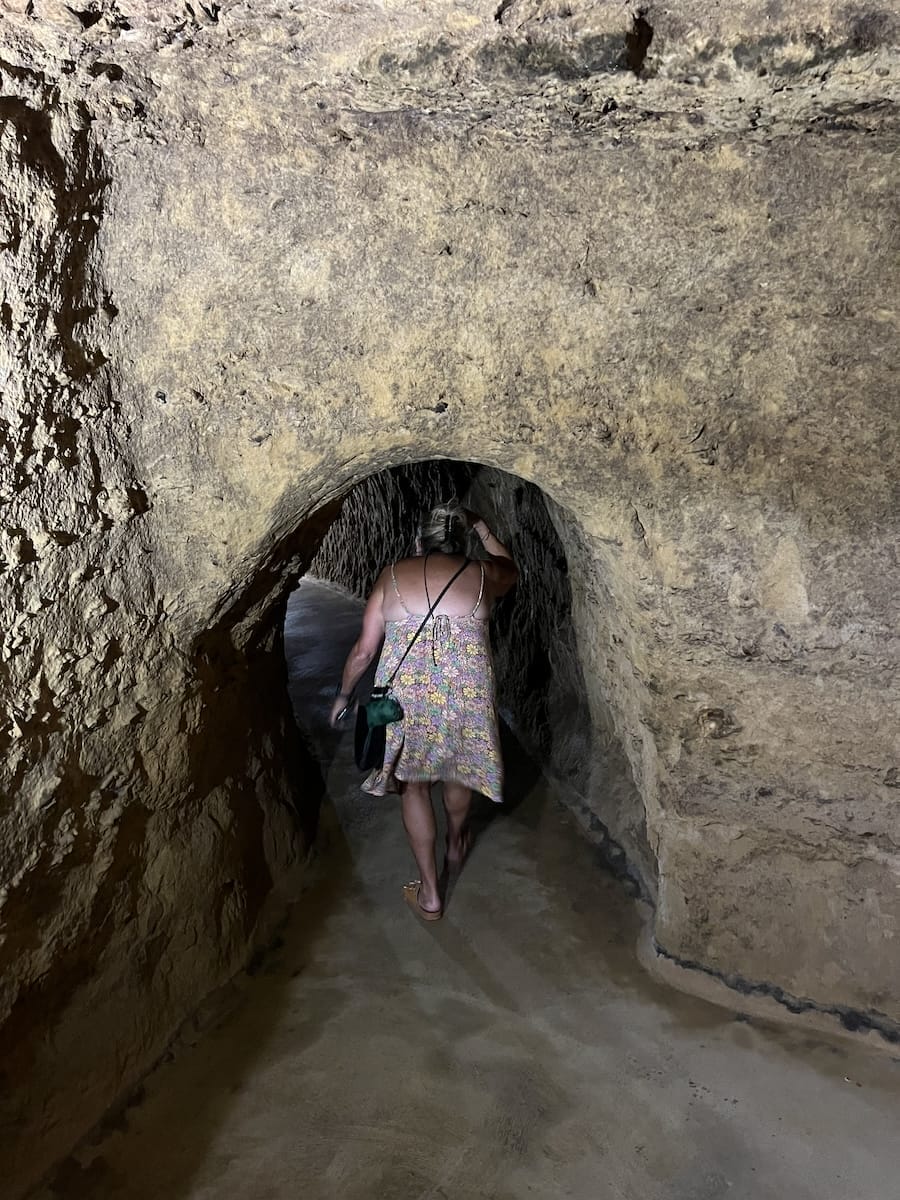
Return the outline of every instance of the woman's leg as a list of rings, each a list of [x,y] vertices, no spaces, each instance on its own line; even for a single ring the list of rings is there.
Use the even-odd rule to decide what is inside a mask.
[[[447,862],[450,867],[459,869],[469,849],[469,834],[467,823],[472,797],[471,789],[457,782],[443,782],[443,800],[447,821]]]
[[[418,899],[421,908],[434,913],[441,908],[434,851],[436,830],[435,819],[430,796],[430,783],[401,782],[402,817],[405,830],[420,873],[421,884]]]

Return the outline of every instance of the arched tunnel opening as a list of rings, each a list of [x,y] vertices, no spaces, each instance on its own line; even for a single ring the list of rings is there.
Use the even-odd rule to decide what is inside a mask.
[[[432,506],[452,499],[484,516],[510,550],[520,572],[516,587],[495,606],[490,622],[505,773],[503,812],[512,812],[533,786],[536,775],[544,773],[554,782],[557,801],[568,807],[598,851],[598,861],[622,881],[630,893],[651,901],[655,893],[655,862],[647,843],[645,814],[602,687],[589,700],[574,620],[570,571],[562,539],[573,520],[549,500],[537,485],[498,469],[467,462],[434,459],[387,468],[358,483],[342,499],[297,590],[287,601],[284,643],[294,715],[317,768],[326,775],[337,752],[347,761],[352,740],[351,721],[336,732],[326,726],[333,685],[359,629],[361,607],[383,567],[414,553],[418,521]],[[475,804],[474,821],[486,821],[493,815],[490,803]],[[321,779],[322,794],[327,796],[327,779]],[[347,595],[360,603],[347,606]]]

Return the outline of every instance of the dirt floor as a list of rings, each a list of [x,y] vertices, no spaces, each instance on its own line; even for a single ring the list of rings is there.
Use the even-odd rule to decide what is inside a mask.
[[[146,1200],[518,1200],[525,1197],[619,1200],[894,1200],[900,1193],[900,1060],[821,1035],[777,1028],[672,991],[645,975],[634,955],[641,922],[634,902],[603,870],[553,792],[520,752],[509,750],[509,804],[483,813],[481,836],[440,923],[424,925],[404,906],[400,887],[414,874],[395,803],[361,794],[346,742],[330,734],[323,720],[343,657],[358,628],[360,606],[329,588],[307,581],[291,601],[287,633],[292,688],[299,715],[321,759],[327,797],[312,884],[298,900],[277,944],[201,1014],[202,1033],[186,1034],[128,1107],[66,1163],[40,1197]]]

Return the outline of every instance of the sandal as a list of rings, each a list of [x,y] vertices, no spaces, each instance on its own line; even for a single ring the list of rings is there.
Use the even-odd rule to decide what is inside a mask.
[[[432,910],[423,909],[419,901],[419,895],[422,885],[420,879],[404,885],[403,891],[405,901],[421,919],[427,922],[433,922],[442,918],[442,909]]]

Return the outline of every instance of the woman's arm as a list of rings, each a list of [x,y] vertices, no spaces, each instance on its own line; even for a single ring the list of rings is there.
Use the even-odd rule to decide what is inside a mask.
[[[385,627],[383,607],[385,572],[381,573],[367,601],[360,636],[350,651],[344,666],[339,692],[331,708],[330,723],[334,727],[338,714],[348,707],[353,692],[366,670],[378,653],[384,637]]]
[[[484,520],[473,513],[468,513],[471,528],[480,539],[485,550],[490,557],[490,561],[486,564],[486,572],[489,576],[495,596],[500,597],[510,590],[518,580],[518,570],[509,551],[490,529]]]

